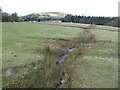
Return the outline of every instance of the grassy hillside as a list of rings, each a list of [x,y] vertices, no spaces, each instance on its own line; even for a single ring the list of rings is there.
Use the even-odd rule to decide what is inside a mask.
[[[21,22],[23,23],[3,23],[2,37],[3,39],[2,43],[3,45],[2,50],[3,58],[2,62],[3,66],[3,87],[17,87],[30,88],[34,87],[38,88],[45,87],[53,87],[59,79],[59,74],[56,68],[55,64],[61,54],[65,53],[68,48],[75,44],[70,40],[73,40],[80,35],[78,34],[84,30],[85,29],[80,28],[68,27],[52,25],[47,25],[52,23],[31,23]],[[110,31],[114,28],[110,27],[100,26],[95,26],[93,30],[91,31],[95,34],[95,38],[97,42],[93,43],[85,44],[84,48],[80,48],[83,49],[82,54],[74,58],[75,54],[70,54],[73,56],[68,57],[63,65],[64,68],[66,66],[73,69],[73,71],[69,73],[71,76],[70,84],[64,84],[60,87],[81,88],[114,88],[118,87],[118,57],[117,59],[118,51],[118,32],[114,32]],[[86,24],[64,23],[53,23],[54,24],[77,26],[85,27],[90,26]],[[13,69],[17,72],[16,73],[10,76],[6,76],[6,70],[8,70],[9,69]],[[98,29],[103,29],[105,28],[109,30],[108,31],[101,30]],[[65,77],[69,76],[67,73]],[[77,53],[80,50],[76,50]],[[116,29],[117,30],[118,29],[114,27],[115,30]]]
[[[41,18],[51,18],[49,17],[56,18],[62,18],[66,16],[67,14],[66,13],[56,12],[42,12],[38,13],[34,13],[23,16],[21,17],[24,18],[30,18],[34,17]]]

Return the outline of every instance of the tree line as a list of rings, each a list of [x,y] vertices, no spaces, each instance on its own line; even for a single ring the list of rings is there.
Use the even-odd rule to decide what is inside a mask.
[[[82,15],[83,16],[77,15],[79,16],[75,15],[68,14],[63,18],[58,18],[48,17],[48,16],[44,18],[38,17],[40,16],[36,17],[38,16],[33,17],[29,18],[31,17],[27,18],[23,18],[18,16],[17,13],[13,13],[11,14],[4,12],[3,13],[0,7],[0,13],[2,13],[2,22],[18,22],[31,21],[35,21],[39,22],[42,21],[59,20],[63,22],[67,22],[78,23],[90,24],[101,25],[106,25],[111,26],[120,27],[120,21],[119,17],[104,17],[98,16],[100,17],[96,16],[84,16]]]
[[[36,17],[23,18],[23,21],[35,21],[39,22],[44,21],[57,21],[61,19],[57,18],[48,16],[46,17],[34,16]]]
[[[100,25],[104,25],[117,26],[118,27],[119,26],[118,21],[118,17],[104,17],[98,16],[100,17],[96,16],[97,17],[93,16],[82,16],[78,15],[80,16],[74,15],[69,14],[65,16],[62,20],[62,22],[66,22],[79,23],[92,24]],[[120,21],[120,20],[119,19],[119,21]]]
[[[13,13],[11,14],[4,12],[2,12],[2,22],[18,22],[19,20],[19,16],[18,18],[17,13]]]
[[[5,12],[2,12],[2,22],[26,22],[33,21],[31,22],[36,21],[38,22],[43,21],[57,21],[62,19],[58,18],[47,16],[42,17],[38,16],[24,17],[20,17],[16,14],[18,13],[14,13],[10,14]]]

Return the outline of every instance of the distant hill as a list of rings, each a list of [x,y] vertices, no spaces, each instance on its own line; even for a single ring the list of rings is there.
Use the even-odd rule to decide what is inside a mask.
[[[67,14],[68,13],[56,12],[42,12],[38,13],[34,13],[23,16],[20,17],[27,19],[28,18],[35,18],[39,19],[48,18],[46,19],[53,18],[64,18]]]

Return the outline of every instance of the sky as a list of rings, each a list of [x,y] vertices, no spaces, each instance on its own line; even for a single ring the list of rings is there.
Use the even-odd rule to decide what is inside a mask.
[[[119,0],[0,0],[0,6],[2,9],[2,11],[10,13],[10,14],[16,12],[19,16],[20,14],[20,16],[29,14],[33,13],[46,12],[60,12],[67,13],[75,15],[79,15],[94,16],[118,16],[118,4]]]

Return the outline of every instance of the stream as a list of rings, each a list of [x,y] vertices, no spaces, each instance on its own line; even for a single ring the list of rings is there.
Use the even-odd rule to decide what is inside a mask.
[[[61,69],[60,64],[61,63],[63,63],[65,59],[69,54],[71,52],[76,49],[74,45],[73,47],[69,48],[68,49],[66,53],[59,56],[59,58],[57,62],[56,63],[56,67],[58,71],[60,76],[59,80],[55,86],[54,88],[59,88],[64,82],[65,84],[65,79],[64,78],[65,74],[64,70]]]

